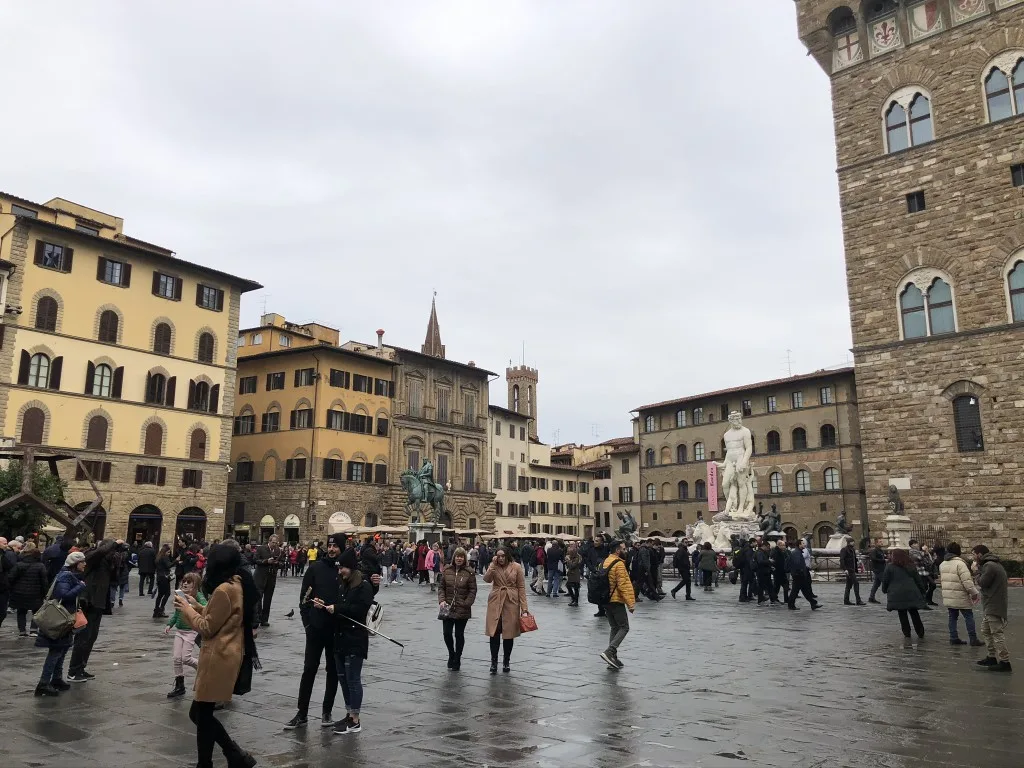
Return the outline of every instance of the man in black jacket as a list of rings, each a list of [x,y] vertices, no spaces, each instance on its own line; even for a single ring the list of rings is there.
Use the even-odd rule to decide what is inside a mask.
[[[671,595],[675,600],[677,592],[685,587],[685,599],[691,601],[695,599],[691,594],[691,562],[686,543],[679,544],[679,548],[673,557],[673,566],[678,572],[681,580],[671,591]]]
[[[772,594],[776,603],[778,600],[778,595],[780,587],[783,591],[783,601],[788,604],[790,591],[789,580],[787,576],[787,561],[789,556],[786,548],[786,544],[785,540],[781,539],[776,542],[776,546],[771,549],[772,569],[773,582],[772,587]]]
[[[325,605],[335,605],[338,597],[338,562],[344,543],[344,535],[332,534],[328,539],[326,556],[311,562],[303,577],[300,593],[300,614],[305,630],[305,650],[303,671],[299,687],[297,715],[285,725],[286,730],[304,727],[307,723],[308,708],[311,697],[313,685],[320,667],[322,655],[326,652],[327,678],[323,703],[321,727],[333,726],[332,711],[338,687],[338,678],[334,650],[335,621],[326,611],[314,609],[314,599]]]
[[[584,545],[583,554],[584,559],[588,572],[588,576],[596,573],[610,553],[610,549],[605,538],[599,535],[596,535]],[[605,605],[598,605],[598,612],[593,615],[596,617],[605,617]]]
[[[840,567],[845,572],[846,578],[844,601],[844,605],[852,605],[850,598],[851,587],[855,593],[856,601],[856,605],[865,605],[860,596],[859,587],[859,583],[857,577],[857,557],[853,538],[847,538],[840,552]]]
[[[886,552],[883,548],[883,540],[880,538],[875,538],[874,545],[869,554],[869,560],[873,575],[873,583],[869,595],[868,602],[875,603],[879,602],[875,597],[877,591],[881,585],[882,578],[887,562],[887,557]]]
[[[778,602],[772,586],[772,575],[773,563],[770,548],[770,543],[766,540],[762,540],[757,550],[754,554],[754,559],[757,584],[758,605],[762,605],[770,600],[771,605],[775,606]]]
[[[740,592],[738,602],[751,602],[753,594],[752,583],[754,571],[753,570],[753,551],[750,545],[749,541],[744,541],[739,550],[734,557],[733,562],[734,567],[738,572],[740,579]]]
[[[86,553],[84,580],[87,587],[80,594],[80,607],[88,622],[87,627],[76,634],[69,664],[67,682],[84,682],[95,678],[86,669],[93,646],[98,637],[101,620],[110,600],[109,589],[114,568],[113,558],[116,547],[116,541],[107,539]]]
[[[144,585],[148,582],[148,596],[154,596],[154,584],[156,569],[156,552],[151,541],[146,541],[139,550],[137,555],[138,559],[138,570],[140,579],[139,584],[139,596],[142,597],[144,593]]]
[[[278,566],[281,556],[281,552],[276,535],[272,535],[266,544],[259,546],[256,551],[254,580],[261,595],[261,607],[260,626],[265,627],[269,626],[269,615],[277,578]]]

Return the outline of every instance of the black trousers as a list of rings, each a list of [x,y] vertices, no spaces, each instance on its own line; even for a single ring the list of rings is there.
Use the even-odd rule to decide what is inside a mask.
[[[856,573],[847,571],[846,576],[846,582],[844,600],[845,603],[850,602],[850,593],[852,588],[854,592],[857,604],[861,602],[859,587],[859,582]]]
[[[272,575],[267,578],[265,586],[261,594],[260,601],[261,606],[260,619],[262,624],[269,623],[269,617],[271,608],[272,600],[276,585],[276,575]]]
[[[205,768],[214,766],[212,759],[214,744],[219,745],[229,761],[239,753],[239,747],[231,740],[223,726],[215,717],[215,702],[202,702],[193,700],[189,713],[189,718],[196,726],[196,732],[198,759],[197,768]]]
[[[139,575],[140,579],[139,584],[139,597],[143,596],[144,592],[144,586],[148,579],[148,594],[153,595],[155,574],[149,573],[144,574],[140,573]]]
[[[691,580],[688,573],[672,590],[673,594],[677,593],[685,588],[685,598],[691,598]]]
[[[781,573],[775,573],[773,580],[773,594],[776,601],[778,600],[778,595],[780,588],[783,590],[783,601],[788,603],[789,600],[790,590],[789,580],[784,571]]]
[[[740,570],[740,588],[739,601],[749,601],[752,597],[751,581],[752,573],[748,568],[745,567]]]
[[[169,576],[160,576],[156,579],[157,589],[157,593],[154,606],[154,613],[159,613],[164,612],[165,607],[170,595],[170,580]]]
[[[773,588],[770,572],[762,572],[757,574],[757,584],[758,602],[762,602],[769,600],[773,603],[777,602]]]
[[[880,588],[884,571],[875,571],[873,575],[873,582],[872,587],[869,594],[869,600],[874,599],[877,591]]]
[[[334,650],[334,635],[332,630],[324,630],[311,627],[306,630],[303,670],[300,681],[298,697],[298,713],[304,716],[308,715],[308,710],[314,683],[320,668],[321,658],[326,651],[327,678],[323,703],[323,713],[332,712],[338,688],[338,678]]]
[[[444,619],[442,623],[443,625],[443,635],[445,643],[450,655],[454,655],[458,659],[460,659],[465,645],[465,628],[469,619]]]
[[[795,607],[796,600],[799,594],[803,594],[804,598],[812,605],[816,605],[816,601],[810,589],[810,579],[809,574],[794,573],[792,579],[792,585],[790,591],[788,603],[789,607]]]
[[[912,609],[897,609],[898,616],[903,634],[907,638],[911,637],[910,624],[912,620],[915,631],[919,637],[924,637],[925,631],[917,608]]]
[[[565,585],[572,602],[574,603],[578,603],[580,594],[580,583],[570,583]]]
[[[82,608],[88,622],[88,626],[75,635],[69,668],[69,675],[74,675],[85,670],[92,650],[99,633],[100,623],[103,616],[104,608],[89,605]]]

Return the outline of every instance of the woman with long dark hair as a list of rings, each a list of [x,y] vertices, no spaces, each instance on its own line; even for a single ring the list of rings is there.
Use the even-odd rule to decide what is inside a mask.
[[[918,637],[923,640],[925,632],[919,613],[926,605],[925,597],[926,587],[915,564],[905,549],[891,549],[891,559],[883,572],[881,585],[883,593],[887,595],[887,611],[897,611],[901,627],[905,640],[909,640],[911,636],[911,621]]]
[[[499,649],[503,649],[503,673],[510,673],[510,660],[515,638],[521,634],[520,616],[528,613],[524,571],[512,561],[508,548],[500,547],[496,551],[495,556],[483,577],[484,582],[492,584],[486,612],[485,632],[490,638],[491,661],[490,673],[496,675]]]
[[[256,665],[255,648],[252,640],[251,621],[258,596],[253,586],[239,575],[242,567],[240,552],[235,547],[221,544],[211,547],[202,587],[209,600],[204,607],[192,599],[175,596],[174,606],[202,637],[198,671],[194,687],[194,699],[188,715],[197,728],[198,768],[212,768],[213,744],[219,745],[224,752],[229,768],[251,768],[256,765],[256,760],[231,739],[215,715],[215,704],[231,700],[246,655]]]

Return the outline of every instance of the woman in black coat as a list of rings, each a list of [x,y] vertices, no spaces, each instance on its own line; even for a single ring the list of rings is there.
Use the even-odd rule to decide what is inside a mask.
[[[918,637],[923,639],[925,634],[919,611],[925,607],[925,598],[926,586],[909,554],[906,550],[896,549],[891,551],[891,560],[883,572],[881,584],[882,590],[887,596],[887,611],[897,611],[904,638],[911,639],[910,625],[911,620]]]
[[[170,594],[170,575],[172,564],[169,545],[165,544],[161,548],[155,563],[157,592],[154,607],[153,618],[168,618],[164,610]]]
[[[46,567],[42,562],[40,552],[32,541],[23,548],[19,561],[9,576],[11,586],[10,597],[10,606],[17,610],[17,621],[20,637],[27,637],[29,633],[27,628],[29,613],[34,614],[41,606],[46,596],[49,585]],[[38,635],[35,623],[32,619],[31,624],[31,636]]]

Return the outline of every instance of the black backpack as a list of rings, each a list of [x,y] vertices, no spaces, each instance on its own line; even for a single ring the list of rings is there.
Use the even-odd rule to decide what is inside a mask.
[[[592,570],[588,578],[588,593],[587,598],[590,603],[601,606],[609,604],[611,600],[610,568],[605,568],[603,564]]]

